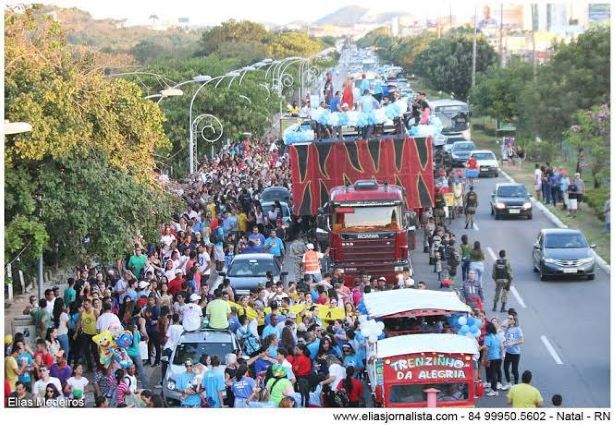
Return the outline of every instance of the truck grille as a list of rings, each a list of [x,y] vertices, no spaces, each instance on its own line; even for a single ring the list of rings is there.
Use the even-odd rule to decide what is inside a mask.
[[[396,261],[395,238],[383,238],[381,239],[356,239],[349,241],[343,241],[342,246],[340,259],[345,268],[355,269],[358,271],[364,271],[371,276],[376,277],[393,272],[392,263]]]

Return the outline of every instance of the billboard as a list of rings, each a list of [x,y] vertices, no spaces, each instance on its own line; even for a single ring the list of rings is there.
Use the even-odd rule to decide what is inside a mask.
[[[432,149],[431,138],[400,137],[366,140],[326,142],[319,142],[308,144],[290,145],[288,149],[291,171],[293,206],[293,215],[315,215],[317,211],[329,199],[329,192],[333,187],[351,184],[360,179],[375,179],[402,186],[406,191],[407,208],[427,208],[433,206],[434,185]]]
[[[604,24],[608,24],[610,20],[610,3],[593,3],[588,5],[588,16],[589,26]]]

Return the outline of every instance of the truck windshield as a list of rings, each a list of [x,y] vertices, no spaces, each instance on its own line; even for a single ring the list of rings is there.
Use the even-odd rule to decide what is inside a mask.
[[[401,219],[401,206],[371,206],[365,207],[344,208],[345,213],[336,211],[334,222],[334,230],[357,231],[364,231],[368,230],[372,231],[385,230],[400,230],[402,226]],[[353,212],[345,212],[351,210]]]

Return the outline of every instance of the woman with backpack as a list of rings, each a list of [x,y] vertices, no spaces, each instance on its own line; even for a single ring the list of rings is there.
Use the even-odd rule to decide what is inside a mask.
[[[345,391],[348,401],[348,405],[339,407],[350,407],[355,408],[363,406],[363,386],[362,382],[354,377],[355,369],[352,365],[346,368],[346,377],[344,380],[340,381],[336,389],[337,392]],[[341,400],[345,398],[339,395],[337,398]]]

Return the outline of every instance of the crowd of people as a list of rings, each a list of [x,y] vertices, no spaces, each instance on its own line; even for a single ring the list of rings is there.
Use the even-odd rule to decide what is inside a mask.
[[[564,168],[552,167],[548,161],[544,165],[536,164],[534,174],[534,186],[536,199],[541,200],[547,205],[551,204],[556,208],[560,203],[563,210],[567,211],[567,215],[571,217],[576,217],[581,202],[583,201],[585,192],[585,184],[578,172],[574,173],[573,177],[569,177],[568,171]]]

